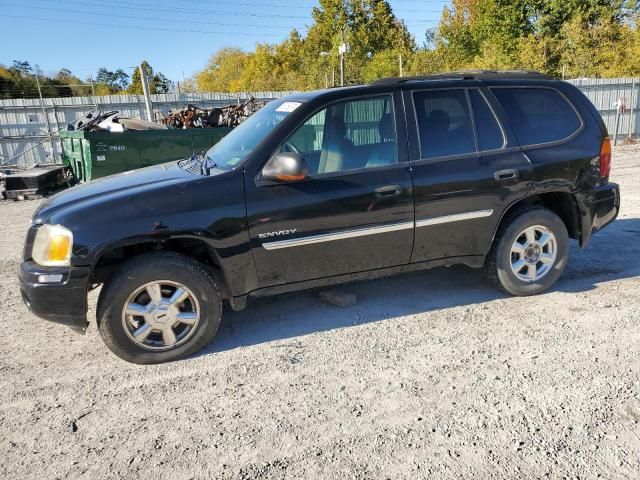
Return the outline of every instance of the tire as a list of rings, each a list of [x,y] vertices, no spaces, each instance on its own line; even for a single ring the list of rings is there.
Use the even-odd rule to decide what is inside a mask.
[[[97,312],[98,328],[103,341],[114,354],[126,361],[139,364],[153,364],[174,361],[190,356],[205,347],[214,337],[220,324],[222,308],[221,297],[214,281],[203,266],[191,258],[172,252],[156,252],[135,257],[123,264],[114,276],[104,285],[98,303]]]
[[[569,253],[569,239],[567,229],[563,221],[553,212],[542,207],[533,206],[516,210],[502,222],[491,249],[485,261],[484,269],[490,281],[509,294],[517,296],[527,296],[541,293],[553,286],[561,275],[567,265]],[[536,241],[529,242],[532,232],[536,235]],[[551,254],[553,248],[555,255]]]

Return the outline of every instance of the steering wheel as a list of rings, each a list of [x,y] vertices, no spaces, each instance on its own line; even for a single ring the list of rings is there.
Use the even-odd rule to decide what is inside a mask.
[[[301,155],[301,153],[299,149],[296,146],[289,142],[287,142],[283,144],[283,150],[286,152],[290,152],[295,153],[299,155]]]

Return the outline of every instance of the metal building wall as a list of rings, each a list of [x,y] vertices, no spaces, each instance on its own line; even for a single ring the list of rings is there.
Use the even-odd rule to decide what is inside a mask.
[[[633,78],[593,79],[589,78],[569,80],[569,82],[578,87],[589,99],[593,103],[600,113],[612,138],[615,132],[616,114],[616,104],[620,99],[624,99],[628,110],[620,116],[618,128],[618,144],[624,141],[630,134],[636,138],[640,137],[640,85],[640,78]]]
[[[55,132],[82,116],[97,105],[102,111],[119,110],[123,116],[145,118],[144,96],[139,95],[114,95],[101,97],[44,98],[45,115],[39,99],[18,99],[0,100],[0,163],[23,166],[61,162],[60,143]],[[618,142],[624,141],[630,133],[636,138],[640,137],[640,78],[617,78],[613,79],[577,79],[568,81],[577,86],[594,104],[602,116],[612,137],[615,130],[616,104],[620,98],[625,100],[627,111],[620,117]],[[235,94],[213,93],[152,95],[154,113],[166,115],[170,110],[183,107],[190,103],[203,107],[221,106],[231,103],[242,102],[252,96],[261,101],[282,97],[294,92],[248,92]],[[14,161],[10,160],[20,154]]]
[[[104,112],[117,109],[124,117],[146,118],[144,97],[140,95],[110,95],[112,96],[93,97],[49,98],[43,99],[44,111],[39,99],[16,99],[0,100],[0,164],[24,166],[61,162],[61,147],[56,132],[97,106]],[[214,93],[182,94],[167,94],[151,95],[155,115],[161,114],[166,115],[170,110],[184,107],[190,103],[206,108],[244,102],[251,96],[260,101],[266,101],[287,95],[294,92],[245,92],[236,94]]]

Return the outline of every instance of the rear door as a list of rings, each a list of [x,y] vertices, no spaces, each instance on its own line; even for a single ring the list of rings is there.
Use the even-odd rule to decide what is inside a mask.
[[[571,101],[559,90],[550,86],[496,86],[490,87],[491,92],[500,103],[510,120],[519,143],[534,166],[534,187],[536,192],[565,190],[570,191],[574,189],[578,178],[585,178],[582,173],[591,169],[590,161],[599,154],[603,133],[599,127],[589,129]]]
[[[310,170],[307,179],[285,183],[266,183],[257,178],[246,178],[246,197],[251,242],[261,287],[295,282],[409,263],[413,243],[414,217],[411,174],[407,160],[407,146],[401,94],[397,92],[342,100],[321,108],[304,121],[280,146],[279,151],[294,151],[303,156]]]
[[[494,232],[505,208],[514,201],[526,195],[531,188],[532,166],[518,145],[504,118],[504,114],[489,91],[481,87],[410,89],[404,92],[407,108],[409,138],[415,197],[416,231],[412,262],[454,257],[483,255],[488,252]]]

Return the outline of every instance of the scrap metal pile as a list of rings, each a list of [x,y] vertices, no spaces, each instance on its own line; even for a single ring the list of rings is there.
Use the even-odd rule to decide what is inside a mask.
[[[121,132],[125,130],[163,130],[168,128],[165,125],[134,118],[121,117],[119,111],[112,111],[103,113],[98,109],[90,112],[83,117],[71,123],[67,126],[67,130],[72,131],[80,130],[85,131],[98,131]]]
[[[245,103],[207,109],[190,104],[186,108],[171,111],[166,117],[159,119],[157,123],[139,119],[122,117],[118,111],[103,112],[99,109],[93,110],[81,118],[69,124],[67,130],[72,131],[76,130],[120,132],[127,130],[151,130],[172,128],[179,129],[225,127],[235,127],[262,107],[266,103],[256,101],[254,97],[250,97]]]
[[[207,109],[190,104],[185,109],[171,111],[161,122],[170,128],[186,129],[191,128],[235,127],[262,107],[265,102],[258,102],[251,96],[247,102],[236,105],[232,105]]]

